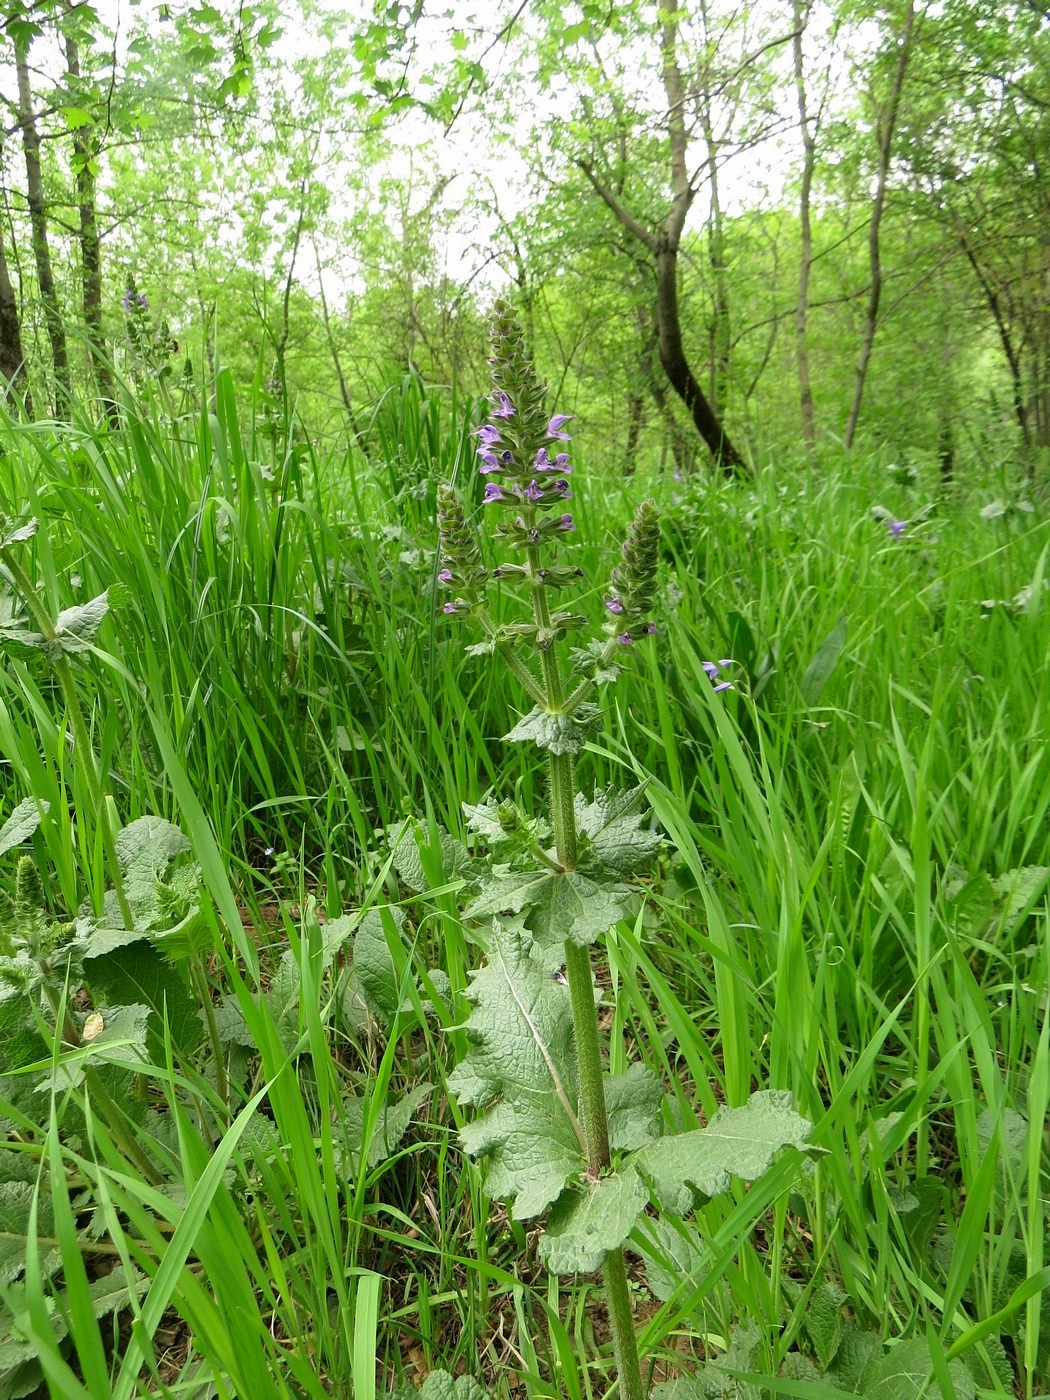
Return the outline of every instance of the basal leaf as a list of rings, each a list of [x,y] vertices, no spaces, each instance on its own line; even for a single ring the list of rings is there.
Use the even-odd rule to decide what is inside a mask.
[[[540,1258],[548,1269],[557,1273],[591,1273],[600,1268],[607,1254],[625,1242],[648,1202],[648,1188],[631,1166],[624,1171],[587,1184],[580,1189],[563,1191],[551,1212],[539,1248]]]
[[[28,541],[36,534],[39,528],[38,519],[32,518],[20,523],[5,514],[0,514],[0,549],[6,549],[14,544]]]
[[[385,911],[370,909],[363,916],[354,937],[353,950],[353,966],[356,980],[366,1004],[371,1012],[384,1023],[390,1023],[401,1009],[400,988],[400,974],[392,958],[384,920],[384,913],[392,920],[396,934],[400,937],[404,917],[400,909],[392,908]]]
[[[433,1086],[422,1082],[396,1102],[387,1102],[369,1143],[367,1166],[371,1170],[392,1156],[398,1149],[418,1108],[433,1093]],[[343,1118],[348,1144],[355,1154],[359,1154],[363,1140],[365,1114],[368,1106],[363,1098],[350,1098],[343,1105]]]
[[[31,798],[26,798],[15,807],[0,829],[0,856],[29,838],[38,827],[42,818],[42,814],[48,811],[50,803]]]
[[[391,1400],[487,1400],[487,1393],[477,1381],[467,1376],[455,1378],[445,1371],[437,1370],[429,1373],[421,1388],[417,1390],[411,1386],[401,1387],[391,1395]]]
[[[845,646],[847,638],[847,629],[844,622],[840,622],[831,631],[821,644],[802,676],[800,686],[803,698],[807,705],[815,705],[831,677]]]
[[[861,1393],[869,1400],[938,1400],[942,1393],[940,1385],[933,1374],[930,1348],[925,1339],[917,1338],[897,1343],[885,1354],[872,1360],[866,1368],[861,1379]],[[957,1400],[976,1400],[976,1386],[970,1373],[961,1361],[953,1360],[948,1367]]]
[[[598,721],[599,713],[594,706],[582,705],[574,716],[550,711],[536,707],[521,719],[513,729],[503,736],[506,742],[533,742],[539,747],[557,755],[582,753],[589,733]]]
[[[521,933],[496,922],[487,964],[473,974],[468,995],[474,1006],[465,1025],[472,1047],[448,1080],[448,1088],[463,1103],[484,1111],[463,1130],[462,1141],[469,1154],[488,1157],[487,1189],[492,1196],[518,1197],[514,1212],[520,1219],[537,1213],[558,1196],[566,1181],[582,1169],[585,1157],[577,1114],[576,1065],[570,1001],[566,989],[552,980],[542,961],[530,956]]]
[[[640,1245],[632,1244],[631,1249],[642,1257],[650,1290],[662,1302],[669,1302],[682,1286],[698,1283],[706,1269],[708,1256],[701,1239],[687,1222],[675,1223],[660,1216],[651,1216],[646,1219],[644,1227],[644,1242]]]
[[[786,1146],[805,1147],[811,1125],[791,1108],[791,1095],[777,1091],[759,1091],[741,1108],[720,1108],[704,1129],[661,1139],[641,1149],[632,1160],[651,1185],[655,1199],[665,1209],[679,1215],[687,1213],[697,1197],[711,1197],[727,1189],[734,1176],[752,1181],[768,1170],[777,1152]]]
[[[419,846],[426,846],[428,833],[425,827],[415,820],[408,820],[396,824],[388,833],[395,868],[403,883],[414,893],[421,893],[431,886],[425,870]],[[446,878],[451,879],[470,861],[466,847],[443,828],[438,828],[442,869]]]
[[[139,876],[152,880],[166,873],[171,863],[179,856],[190,852],[190,843],[179,827],[163,818],[152,815],[145,815],[132,821],[118,833],[116,840],[117,855],[125,876]]]
[[[9,1283],[21,1276],[25,1268],[30,1210],[37,1188],[34,1182],[0,1181],[0,1282]],[[54,1220],[50,1195],[42,1192],[38,1195],[36,1227],[38,1235],[48,1238],[54,1237]],[[45,1278],[56,1272],[62,1263],[58,1249],[44,1247],[41,1251],[41,1271]]]

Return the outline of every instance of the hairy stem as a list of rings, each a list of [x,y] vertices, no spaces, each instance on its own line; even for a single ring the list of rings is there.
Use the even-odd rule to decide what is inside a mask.
[[[588,1156],[588,1178],[596,1182],[611,1163],[600,1041],[593,994],[593,981],[589,948],[565,942],[564,954],[571,999],[579,1075],[582,1113]],[[619,1378],[619,1392],[623,1400],[645,1400],[625,1266],[622,1250],[618,1249],[607,1256],[602,1272]],[[549,804],[558,862],[564,872],[575,870],[578,857],[578,835],[575,811],[576,781],[572,754],[551,755]],[[540,653],[549,710],[565,707],[556,648],[553,644]],[[533,590],[535,619],[541,628],[551,625],[544,588],[538,585]],[[530,567],[535,573],[537,564],[530,549]]]

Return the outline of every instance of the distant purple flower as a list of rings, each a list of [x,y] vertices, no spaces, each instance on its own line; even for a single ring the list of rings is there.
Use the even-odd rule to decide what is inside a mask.
[[[576,527],[574,520],[571,514],[566,513],[561,516],[558,523],[561,530],[568,532],[574,531]]]
[[[523,494],[524,498],[534,502],[542,499],[544,493],[535,480],[532,480],[528,486],[524,489]]]
[[[452,602],[448,602],[444,604],[443,611],[445,615],[452,615],[458,612],[456,603]]]
[[[891,521],[887,523],[887,530],[890,536],[895,539],[899,539],[903,536],[905,529],[909,522],[906,519],[901,521]]]
[[[710,661],[701,662],[702,668],[713,684],[713,690],[716,692],[734,688],[731,682],[725,681],[719,682],[718,677],[723,668],[734,663],[729,657],[716,662]]]
[[[493,483],[488,483],[485,488],[483,499],[483,503],[490,503],[504,499],[503,492],[497,484]]]
[[[453,579],[452,571],[447,568],[443,568],[437,576],[438,580],[443,583],[451,583]]]
[[[673,479],[677,482],[681,482],[684,478],[683,474],[681,470],[676,470],[673,474]]]
[[[505,391],[499,390],[495,394],[499,401],[499,407],[493,411],[492,417],[509,419],[515,415],[515,409],[508,395]]]
[[[624,607],[622,601],[617,595],[605,601],[605,607],[612,613],[617,615],[623,613]]]
[[[549,438],[567,441],[571,440],[570,435],[562,430],[564,424],[572,419],[575,415],[556,414],[549,420],[547,432]]]
[[[629,646],[633,644],[633,639],[629,631],[625,631],[617,636],[617,641],[620,645]]]
[[[144,293],[136,293],[131,287],[127,287],[123,295],[122,302],[124,311],[130,314],[134,309],[148,310],[148,299]]]

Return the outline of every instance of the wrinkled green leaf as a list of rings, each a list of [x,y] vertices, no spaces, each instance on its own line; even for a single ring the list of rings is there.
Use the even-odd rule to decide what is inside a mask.
[[[574,716],[550,711],[536,707],[520,720],[503,738],[510,742],[531,742],[555,755],[578,754],[584,749],[589,732],[594,728],[599,718],[599,713],[595,706],[581,705]]]
[[[414,893],[421,893],[428,889],[431,883],[425,872],[419,846],[427,844],[428,831],[417,821],[411,819],[395,824],[388,833],[394,865],[401,880]],[[438,827],[442,868],[446,879],[453,879],[469,861],[469,854],[462,844],[443,828]]]
[[[644,794],[646,783],[627,791],[595,789],[594,800],[589,803],[578,793],[575,800],[577,824],[580,834],[588,839],[605,866],[623,875],[634,873],[654,856],[663,841],[660,833],[641,826],[647,819],[647,812],[636,810]]]
[[[42,818],[42,814],[48,811],[50,804],[46,801],[39,801],[34,798],[27,798],[18,804],[0,829],[0,856],[26,840],[36,831]]]
[[[37,1190],[35,1183],[16,1181],[0,1181],[0,1282],[9,1283],[22,1275],[25,1267],[30,1209]],[[36,1226],[38,1235],[50,1238],[54,1236],[54,1218],[50,1196],[41,1192],[38,1199]],[[44,1278],[50,1277],[62,1265],[58,1249],[44,1246],[41,1250],[41,1271]]]
[[[591,1273],[600,1268],[607,1254],[625,1242],[648,1203],[648,1188],[631,1166],[624,1171],[587,1184],[580,1190],[564,1191],[551,1211],[539,1249],[541,1260],[550,1271],[558,1273]]]
[[[363,916],[354,937],[353,948],[353,966],[356,980],[366,1004],[371,1012],[384,1023],[390,1023],[402,1008],[400,996],[400,976],[392,957],[384,923],[384,913],[376,909],[370,909]],[[392,921],[400,938],[404,917],[400,909],[391,908],[385,912]]]
[[[520,1219],[537,1214],[558,1197],[566,1182],[579,1172],[585,1160],[576,1110],[576,1065],[570,1000],[538,959],[530,957],[520,932],[495,923],[488,962],[473,974],[468,995],[473,1007],[465,1025],[472,1048],[448,1080],[448,1088],[462,1103],[485,1111],[462,1130],[463,1146],[471,1155],[488,1157],[486,1185],[490,1195],[515,1200],[514,1215]]]
[[[701,1239],[687,1222],[674,1222],[658,1215],[647,1217],[644,1227],[644,1238],[641,1244],[632,1244],[631,1249],[642,1257],[649,1286],[654,1295],[663,1302],[669,1302],[682,1287],[697,1284],[706,1270],[708,1257]]]
[[[366,1166],[370,1170],[390,1158],[398,1149],[420,1105],[429,1098],[433,1091],[433,1085],[425,1083],[418,1085],[396,1102],[387,1101],[369,1143]],[[343,1107],[343,1119],[347,1145],[355,1157],[360,1154],[364,1136],[364,1122],[369,1106],[363,1098],[352,1098],[345,1101]],[[344,1162],[344,1167],[357,1166],[355,1162]]]
[[[39,528],[38,519],[32,518],[18,524],[13,518],[0,513],[0,549],[5,549],[14,544],[28,541],[36,534]]]
[[[569,941],[581,946],[588,946],[626,915],[633,893],[627,886],[601,883],[578,870],[562,872],[541,869],[529,871],[505,871],[494,876],[464,911],[464,918],[481,919],[490,915],[528,910],[527,923],[539,944],[560,945]]]
[[[439,1370],[430,1372],[419,1391],[410,1386],[402,1387],[392,1393],[391,1400],[487,1400],[486,1392],[480,1384],[469,1376],[454,1378],[447,1372]]]
[[[884,1355],[874,1358],[865,1369],[861,1381],[861,1393],[869,1400],[940,1400],[941,1388],[933,1374],[930,1347],[924,1339],[918,1338],[897,1343]],[[963,1363],[955,1359],[948,1367],[957,1400],[976,1400],[976,1387],[972,1376]]]
[[[727,1189],[734,1177],[753,1181],[769,1169],[777,1152],[783,1147],[805,1148],[811,1125],[791,1108],[791,1095],[780,1091],[761,1091],[753,1095],[745,1106],[737,1108],[721,1107],[706,1128],[661,1139],[641,1149],[633,1159],[640,1173],[650,1181],[656,1201],[665,1209],[679,1215],[687,1213],[697,1197],[711,1197]]]
[[[48,645],[48,652],[58,651],[73,654],[85,652],[92,646],[97,632],[109,610],[108,590],[87,603],[64,609],[55,620],[55,640]]]
[[[654,1139],[656,1120],[664,1094],[658,1077],[637,1061],[622,1075],[606,1076],[604,1081],[609,1138],[612,1149],[634,1151]]]
[[[834,1359],[843,1336],[844,1324],[843,1308],[848,1299],[847,1294],[834,1282],[818,1284],[811,1295],[805,1316],[806,1332],[819,1361],[825,1371],[829,1369]]]

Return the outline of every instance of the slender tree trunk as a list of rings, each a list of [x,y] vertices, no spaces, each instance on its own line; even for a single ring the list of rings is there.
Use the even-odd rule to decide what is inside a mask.
[[[911,51],[915,17],[914,0],[906,0],[901,33],[898,42],[898,57],[884,111],[877,121],[878,161],[877,181],[869,229],[870,290],[852,403],[844,440],[847,450],[851,447],[855,437],[868,370],[877,329],[882,287],[880,236],[881,221],[884,208],[895,127],[907,68]]]
[[[33,250],[45,320],[51,345],[55,382],[56,416],[62,417],[70,408],[71,386],[65,332],[51,265],[40,151],[40,141],[33,110],[27,49],[20,47],[16,50],[16,70],[19,99],[19,124],[22,134],[27,176],[27,201],[30,217]]]
[[[27,382],[19,316],[16,296],[11,280],[3,240],[0,236],[0,374],[8,385],[21,391],[28,415],[32,417],[32,404]]]
[[[324,285],[319,251],[315,240],[313,244],[323,322],[329,349],[335,370],[343,404],[354,438],[360,450],[367,456],[367,444],[365,436],[358,424],[356,415],[342,365],[331,322]]]
[[[814,404],[811,385],[808,340],[809,283],[813,258],[811,218],[811,192],[815,163],[815,142],[808,113],[803,61],[803,36],[809,17],[812,0],[793,0],[793,49],[794,71],[803,155],[799,204],[801,250],[798,288],[795,313],[795,336],[803,442],[811,455],[815,442]]]
[[[96,215],[96,189],[94,167],[97,148],[93,124],[73,128],[72,135],[80,228],[83,308],[93,370],[108,418],[112,424],[119,418],[114,382],[103,330],[101,248]],[[82,78],[78,43],[68,29],[64,38],[67,67],[75,91],[79,88]]]
[[[683,401],[697,431],[712,454],[715,464],[731,477],[748,470],[700,386],[684,353],[680,323],[678,285],[678,254],[685,221],[695,193],[689,181],[686,159],[688,141],[684,118],[685,88],[677,61],[678,20],[671,0],[659,0],[664,83],[667,100],[671,170],[672,204],[659,235],[644,225],[628,211],[614,191],[599,178],[590,162],[578,162],[594,188],[626,229],[650,251],[656,266],[656,317],[660,360],[671,386]]]

